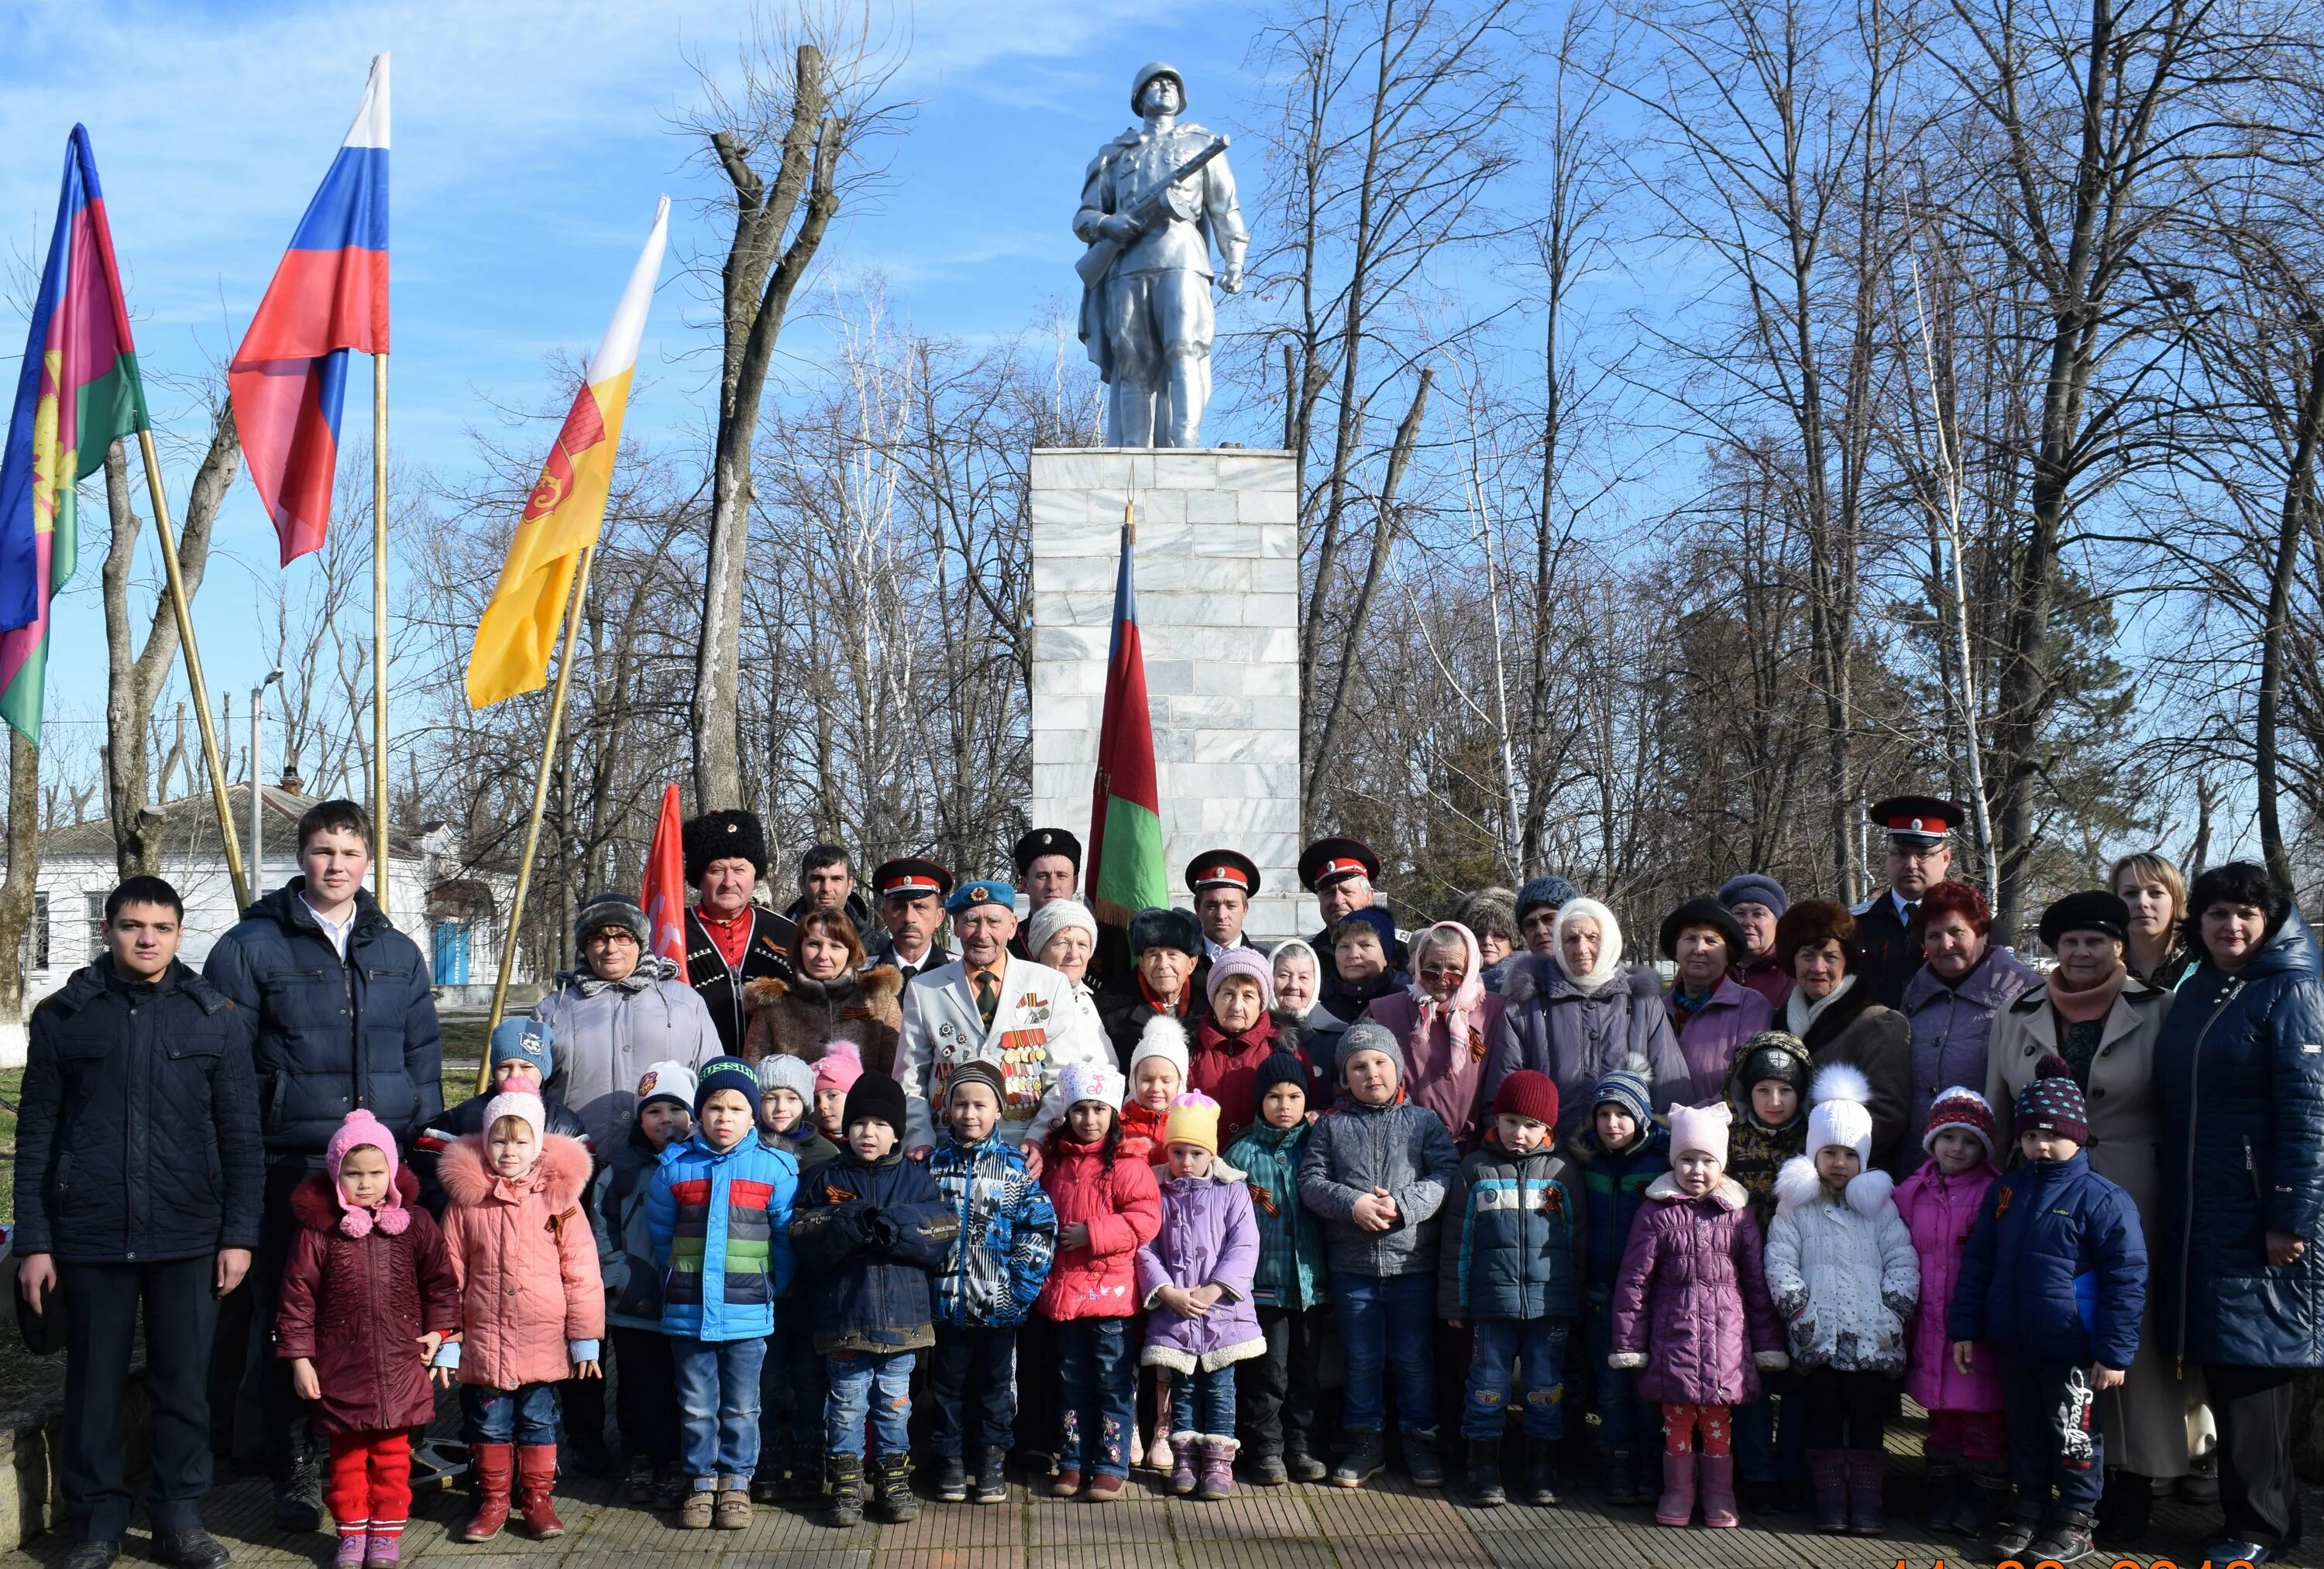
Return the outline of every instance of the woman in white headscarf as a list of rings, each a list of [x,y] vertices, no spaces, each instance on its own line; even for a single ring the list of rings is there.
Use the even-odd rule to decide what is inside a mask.
[[[1503,1078],[1524,1068],[1547,1074],[1558,1087],[1561,1111],[1555,1136],[1562,1142],[1588,1123],[1594,1084],[1633,1055],[1644,1058],[1651,1069],[1655,1110],[1665,1111],[1688,1091],[1692,1077],[1670,1026],[1660,977],[1649,966],[1623,964],[1623,933],[1611,910],[1595,899],[1576,898],[1558,909],[1553,952],[1513,956],[1501,997],[1506,1007],[1489,1039],[1481,1096],[1489,1106]]]

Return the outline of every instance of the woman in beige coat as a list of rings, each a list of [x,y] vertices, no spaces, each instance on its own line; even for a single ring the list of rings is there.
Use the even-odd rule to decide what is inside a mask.
[[[1996,1015],[1985,1091],[1994,1109],[1999,1148],[2015,1161],[2014,1104],[2044,1057],[2054,1053],[2066,1060],[2085,1094],[2090,1133],[2086,1152],[2092,1170],[2126,1189],[2150,1234],[2158,1216],[2160,1133],[2153,1086],[2153,1053],[2172,996],[2129,976],[2122,958],[2129,912],[2123,900],[2108,891],[2089,891],[2055,901],[2043,915],[2040,938],[2061,959],[2044,986],[2027,991]],[[2098,1395],[2108,1482],[2099,1508],[2098,1531],[2109,1545],[2133,1544],[2145,1533],[2154,1478],[2182,1478],[2189,1471],[2189,1422],[2204,1398],[2200,1375],[2177,1376],[2154,1332],[2154,1302],[2151,1296],[2138,1353],[2123,1385]]]

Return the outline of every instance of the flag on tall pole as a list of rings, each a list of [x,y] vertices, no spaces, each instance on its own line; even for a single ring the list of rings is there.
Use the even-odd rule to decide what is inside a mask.
[[[338,449],[338,432],[349,350],[383,356],[389,350],[389,56],[374,56],[361,107],[298,229],[229,366],[229,394],[250,475],[278,532],[282,565],[321,546],[327,536]]]
[[[640,902],[648,920],[650,935],[649,952],[671,960],[678,966],[677,978],[683,984],[687,981],[684,922],[686,910],[681,801],[677,783],[667,784],[646,862]]]
[[[151,427],[92,149],[85,128],[77,124],[69,135],[59,207],[32,315],[5,447],[0,453],[0,718],[35,744],[41,738],[51,600],[70,581],[78,563],[77,484],[100,469],[114,441]]]
[[[1138,910],[1167,905],[1170,895],[1164,857],[1152,732],[1136,605],[1133,561],[1135,528],[1133,508],[1126,503],[1094,784],[1086,884],[1094,913],[1104,924],[1125,927]]]
[[[519,523],[494,592],[480,618],[466,675],[468,698],[474,710],[542,686],[581,553],[595,544],[602,527],[639,345],[664,253],[669,201],[665,196],[603,340],[586,374]]]

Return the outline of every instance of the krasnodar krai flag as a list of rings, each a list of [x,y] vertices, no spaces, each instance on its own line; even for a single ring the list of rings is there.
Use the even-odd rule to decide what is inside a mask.
[[[70,581],[77,564],[77,483],[99,470],[116,438],[150,427],[131,331],[92,150],[85,128],[77,124],[69,136],[59,207],[30,322],[5,451],[0,453],[0,716],[32,742],[40,740],[51,598]]]
[[[1139,910],[1169,904],[1169,882],[1164,861],[1157,772],[1134,585],[1134,524],[1126,509],[1121,535],[1112,628],[1094,782],[1086,883],[1094,913],[1104,924],[1125,927]]]
[[[639,344],[664,254],[669,199],[659,201],[651,232],[523,512],[493,597],[480,618],[467,674],[468,701],[477,709],[543,685],[581,551],[595,543],[602,526]]]
[[[389,151],[389,56],[374,57],[362,105],[333,163],[307,210],[229,367],[230,396],[250,475],[278,532],[282,564],[322,546],[328,526],[348,351],[384,355],[389,350],[388,159]]]

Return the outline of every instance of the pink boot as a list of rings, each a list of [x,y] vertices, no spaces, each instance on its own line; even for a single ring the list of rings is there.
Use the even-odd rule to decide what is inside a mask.
[[[1665,1454],[1663,1457],[1664,1490],[1655,1510],[1655,1522],[1665,1527],[1684,1528],[1690,1523],[1696,1501],[1696,1454],[1690,1451],[1682,1454]]]
[[[1234,1437],[1212,1436],[1202,1440],[1202,1469],[1195,1497],[1202,1500],[1220,1500],[1232,1497],[1234,1460],[1240,1445]]]
[[[1734,1458],[1731,1454],[1715,1456],[1707,1454],[1700,1456],[1701,1495],[1704,1525],[1711,1528],[1731,1528],[1740,1525],[1734,1490]]]

